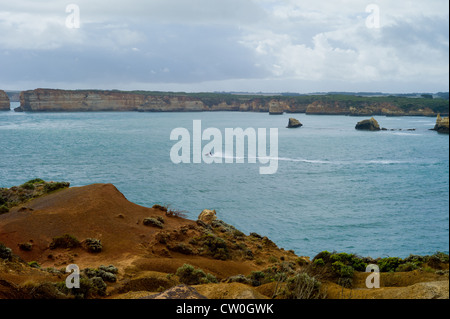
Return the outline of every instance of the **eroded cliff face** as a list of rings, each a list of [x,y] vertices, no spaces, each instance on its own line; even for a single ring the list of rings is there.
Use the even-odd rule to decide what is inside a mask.
[[[269,104],[279,106],[279,108],[289,108],[284,101],[256,99],[248,99],[243,101],[238,98],[234,101],[229,102],[221,101],[214,103],[210,103],[205,99],[182,95],[178,96],[148,94],[142,93],[107,91],[86,90],[74,91],[49,89],[36,89],[34,90],[24,91],[20,93],[20,107],[15,111],[45,111],[49,112],[64,111],[122,111],[177,112],[184,111],[188,112],[203,111],[247,111],[268,112],[269,108]]]
[[[235,111],[268,112],[272,114],[293,113],[350,115],[371,116],[376,115],[399,116],[409,115],[434,116],[438,115],[430,108],[425,106],[411,107],[407,105],[399,106],[395,103],[372,99],[356,98],[347,99],[317,96],[304,96],[300,98],[280,96],[252,96],[201,94],[180,94],[160,92],[133,92],[90,90],[70,90],[36,89],[20,92],[20,107],[14,110],[19,111],[41,112],[76,111],[130,111],[153,112],[188,112],[211,111]]]
[[[440,133],[449,134],[449,117],[441,117],[439,113],[437,116],[436,123],[433,129],[434,130]]]
[[[10,100],[7,94],[2,90],[0,90],[0,111],[9,111],[10,109]]]
[[[383,102],[382,103],[376,102],[370,103],[366,102],[361,104],[356,107],[353,105],[349,105],[346,103],[337,101],[333,102],[315,101],[307,106],[306,110],[306,114],[327,114],[363,116],[381,115],[392,116],[433,116],[436,114],[429,108],[425,107],[418,110],[406,111],[391,103]]]

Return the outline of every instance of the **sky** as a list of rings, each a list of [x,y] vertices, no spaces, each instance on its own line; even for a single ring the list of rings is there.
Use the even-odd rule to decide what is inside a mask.
[[[449,91],[449,1],[445,0],[367,0],[126,0],[75,0],[71,1],[41,0],[0,0],[0,90],[25,90],[39,88],[147,90],[195,92],[226,91],[249,92],[288,92],[305,93],[334,91],[403,93]]]

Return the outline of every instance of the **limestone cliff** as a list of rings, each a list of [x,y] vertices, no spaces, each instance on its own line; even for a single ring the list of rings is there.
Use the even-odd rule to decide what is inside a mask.
[[[437,116],[436,123],[433,129],[434,130],[440,133],[450,134],[449,133],[449,117],[441,117],[439,113]]]
[[[178,112],[185,111],[189,112],[202,111],[246,111],[267,112],[271,105],[280,109],[288,108],[287,104],[277,100],[238,98],[231,100],[211,99],[179,94],[163,93],[158,94],[152,93],[140,93],[113,91],[87,90],[74,90],[36,89],[34,90],[24,91],[20,93],[20,107],[14,111],[26,111],[39,112],[46,111],[50,112],[61,111],[107,111]]]
[[[222,94],[218,93],[185,93],[141,91],[69,90],[43,89],[36,89],[20,92],[20,107],[14,110],[19,111],[41,112],[74,111],[130,111],[153,112],[185,112],[212,111],[235,111],[268,112],[272,114],[294,113],[350,115],[372,116],[376,115],[399,116],[410,115],[435,116],[439,113],[448,114],[449,104],[448,100],[395,97],[370,97],[335,95],[327,95],[277,96]]]
[[[2,90],[0,90],[0,111],[9,111],[10,109],[10,100],[7,94]]]
[[[367,101],[362,103],[355,104],[349,103],[346,101],[327,101],[319,100],[309,104],[306,110],[306,114],[327,114],[362,116],[382,115],[391,116],[433,116],[436,114],[428,107],[424,107],[416,109],[405,110],[391,102],[380,102],[376,101],[372,102]]]

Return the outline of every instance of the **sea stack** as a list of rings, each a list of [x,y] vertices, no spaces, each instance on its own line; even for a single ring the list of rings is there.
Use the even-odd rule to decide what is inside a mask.
[[[381,130],[379,125],[377,121],[372,117],[371,119],[361,121],[356,124],[355,129],[360,130],[374,131],[378,131]]]
[[[0,91],[0,111],[10,111],[10,100],[8,96],[5,91],[1,90]]]
[[[441,117],[439,113],[437,116],[436,123],[433,129],[439,133],[449,134],[449,117]]]
[[[302,122],[301,124],[297,119],[293,118],[289,118],[289,120],[287,128],[295,128],[300,127],[302,126]]]

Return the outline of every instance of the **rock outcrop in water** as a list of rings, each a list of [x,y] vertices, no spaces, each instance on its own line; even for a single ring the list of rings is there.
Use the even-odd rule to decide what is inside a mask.
[[[295,128],[300,127],[302,126],[302,122],[301,124],[297,119],[293,118],[289,118],[289,120],[287,128]]]
[[[436,120],[436,123],[433,129],[439,133],[449,134],[449,117],[441,117],[439,113]]]
[[[439,113],[448,114],[448,100],[440,99],[428,99],[397,97],[370,97],[335,95],[312,95],[290,96],[275,95],[271,96],[259,95],[247,95],[212,93],[180,93],[168,92],[100,90],[70,90],[36,89],[20,92],[20,106],[15,111],[43,112],[102,111],[183,112],[212,111],[240,111],[267,112],[271,114],[296,113],[340,115],[360,115],[369,116],[376,115],[399,116],[408,115],[435,116]]]
[[[10,100],[7,94],[2,90],[0,90],[0,111],[9,111],[10,109]]]
[[[381,129],[377,121],[372,117],[371,119],[361,121],[356,124],[355,129],[360,130],[374,131],[378,131],[381,130]]]

